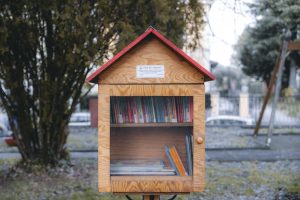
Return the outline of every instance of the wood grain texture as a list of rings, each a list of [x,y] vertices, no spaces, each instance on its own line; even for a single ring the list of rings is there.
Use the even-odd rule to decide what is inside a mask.
[[[181,195],[188,195],[191,193],[189,192],[167,192],[169,193],[165,192],[157,192],[153,193],[145,192],[113,192],[113,194],[121,196],[119,195],[176,195],[174,194]]]
[[[99,95],[98,108],[99,120],[98,127],[99,131],[98,138],[98,168],[99,192],[130,193],[181,193],[198,192],[204,190],[205,161],[205,107],[204,84],[168,84],[140,85],[99,85]],[[127,156],[133,159],[144,158],[157,158],[162,153],[159,151],[136,151],[135,148],[130,149],[127,145],[149,145],[149,149],[155,145],[163,146],[166,144],[177,143],[173,139],[178,141],[182,149],[178,150],[186,163],[186,157],[184,145],[184,137],[182,142],[181,136],[172,137],[168,137],[162,140],[162,135],[159,136],[156,142],[146,136],[149,134],[144,134],[146,130],[151,132],[154,127],[148,128],[140,127],[138,128],[110,127],[110,118],[109,114],[110,102],[110,96],[193,96],[194,108],[194,118],[193,127],[176,127],[177,132],[175,131],[170,132],[169,134],[179,133],[181,129],[192,129],[194,138],[194,146],[193,144],[194,157],[193,176],[180,177],[178,176],[161,176],[157,177],[151,176],[133,176],[127,177],[122,176],[118,177],[110,176],[110,159],[116,159],[123,158]],[[123,133],[125,129],[131,129],[141,133],[134,136],[124,137]],[[204,140],[203,144],[197,144],[195,139],[201,136]],[[158,127],[158,130],[163,131],[165,129],[171,129],[171,127]],[[128,144],[122,148],[122,142]],[[117,139],[115,135],[119,135],[119,140]],[[130,130],[128,134],[134,134]],[[156,133],[149,133],[150,135]]]
[[[108,69],[102,73],[99,77],[101,84],[135,84],[137,83],[142,84],[165,83],[204,83],[204,75],[188,63],[180,56],[178,55],[168,47],[156,38],[151,38],[142,42],[122,57]],[[165,65],[165,78],[136,78],[136,65]]]
[[[171,192],[181,193],[192,192],[193,184],[192,177],[184,176],[186,177],[172,176],[164,176],[166,177],[158,176],[140,176],[136,177],[128,176],[111,176],[111,188],[112,192],[131,193],[173,193]]]
[[[98,188],[99,192],[110,192],[110,100],[109,91],[107,87],[108,86],[105,86],[99,85],[98,91],[99,95],[98,102],[98,137]]]
[[[172,84],[170,85],[106,85],[109,89],[111,97],[112,96],[186,96],[205,95],[205,91],[201,89],[200,90],[202,84]]]
[[[193,166],[193,187],[194,187],[193,191],[196,192],[200,192],[204,190],[205,172],[205,96],[194,96],[194,114],[193,139],[194,139],[193,144]],[[196,140],[199,137],[203,138],[204,141],[200,144],[198,144]],[[202,86],[198,89],[204,91],[204,85],[200,85]]]
[[[162,127],[157,128],[151,127],[153,128],[111,128],[111,160],[163,160],[163,156],[165,155],[165,145],[172,146],[170,145],[175,145],[180,157],[181,158],[185,168],[187,168],[187,163],[185,143],[185,134],[188,132],[192,132],[192,127],[176,127],[172,128],[170,127],[160,128]]]

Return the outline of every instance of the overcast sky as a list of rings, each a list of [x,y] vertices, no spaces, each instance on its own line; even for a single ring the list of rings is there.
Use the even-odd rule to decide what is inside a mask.
[[[233,46],[237,43],[239,37],[242,33],[244,29],[249,23],[253,22],[253,19],[248,11],[248,7],[246,5],[247,2],[251,2],[251,0],[241,0],[237,1],[233,0],[217,0],[213,3],[208,15],[210,27],[209,32],[210,54],[210,60],[216,61],[225,66],[230,66],[231,62],[231,58],[234,52]],[[233,3],[236,2],[236,5]]]

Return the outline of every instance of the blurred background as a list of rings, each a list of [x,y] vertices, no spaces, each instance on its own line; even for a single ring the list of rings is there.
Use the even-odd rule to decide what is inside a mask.
[[[125,199],[125,196],[97,193],[97,166],[98,86],[84,82],[86,77],[147,29],[151,25],[216,76],[216,80],[205,83],[206,131],[206,188],[203,193],[179,196],[178,199],[300,199],[300,49],[290,52],[285,59],[274,121],[274,128],[270,134],[269,127],[276,84],[270,87],[271,95],[267,103],[258,134],[253,136],[273,72],[284,41],[300,43],[300,2],[296,0],[169,0],[129,1],[64,1],[38,2],[29,0],[23,2],[0,1],[0,176],[0,199]],[[266,145],[267,137],[272,138],[272,144]],[[133,199],[141,199],[137,195]]]

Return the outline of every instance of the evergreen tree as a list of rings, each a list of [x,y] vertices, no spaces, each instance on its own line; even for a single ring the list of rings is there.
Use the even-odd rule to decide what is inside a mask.
[[[242,68],[245,74],[256,77],[256,78],[265,81],[268,85],[269,79],[270,81],[272,71],[275,65],[276,59],[279,55],[282,42],[287,31],[291,31],[291,41],[300,40],[300,5],[298,0],[286,0],[282,1],[272,0],[258,0],[254,3],[249,5],[256,19],[256,23],[247,27],[240,38],[236,47],[237,49],[237,57],[242,66]],[[289,72],[291,64],[291,60],[295,62],[298,68],[300,64],[299,52],[294,52],[286,59],[283,81],[283,88],[288,87]]]

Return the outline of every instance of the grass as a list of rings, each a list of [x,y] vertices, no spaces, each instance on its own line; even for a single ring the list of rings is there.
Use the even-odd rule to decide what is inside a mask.
[[[285,190],[289,193],[300,196],[300,190],[299,186],[300,182],[300,161],[292,168],[289,167],[290,161],[282,161],[284,162],[268,163],[252,162],[230,163],[223,163],[211,162],[207,163],[206,179],[207,181],[206,188],[204,192],[200,194],[194,194],[196,197],[206,199],[218,199],[218,197],[223,197],[225,199],[238,199],[238,197],[257,197],[262,196],[261,198],[273,199],[280,188]]]
[[[70,134],[67,141],[68,147],[71,150],[77,150],[75,151],[82,150],[97,150],[97,143],[98,145],[97,138],[97,133],[91,133],[87,134],[85,133],[82,133],[78,134]]]
[[[291,183],[287,183],[286,187],[288,192],[291,193],[299,193],[300,189],[300,177],[296,177],[298,178],[295,178],[295,181]]]
[[[8,165],[10,167],[17,163],[19,160],[15,158],[8,158],[4,159],[0,159],[0,164],[1,168],[0,169],[4,170],[3,169],[3,167],[4,165]]]
[[[299,116],[300,110],[300,101],[292,98],[293,97],[289,97],[289,98],[283,101],[279,101],[278,104],[278,108],[283,111],[287,113],[290,117],[299,117],[300,115]]]
[[[55,170],[51,169],[44,170],[37,167],[29,173],[21,169],[12,167],[19,161],[15,159],[0,159],[0,188],[1,200],[19,199],[26,200],[44,199],[65,200],[63,199],[77,200],[81,199],[94,200],[98,199],[105,200],[123,200],[125,196],[120,196],[108,193],[99,193],[97,190],[97,161],[92,159],[79,159],[73,160],[74,167],[63,167]],[[300,195],[300,161],[280,161],[275,163],[261,162],[207,162],[206,167],[206,190],[202,193],[194,193],[190,195],[179,196],[178,200],[207,199],[239,199],[243,197],[263,199],[273,199],[278,192],[278,189],[283,189],[289,194]],[[136,200],[141,199],[141,196],[132,196]]]

